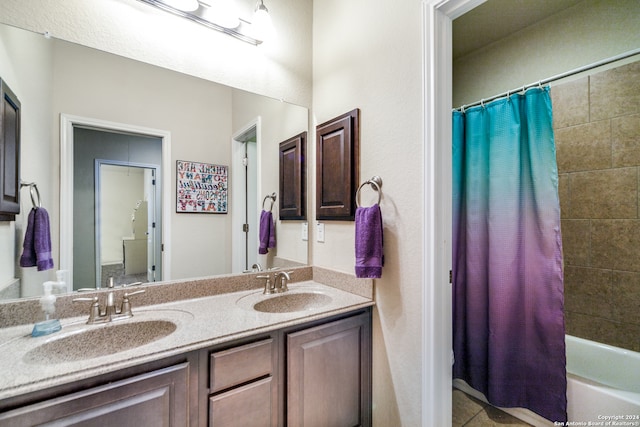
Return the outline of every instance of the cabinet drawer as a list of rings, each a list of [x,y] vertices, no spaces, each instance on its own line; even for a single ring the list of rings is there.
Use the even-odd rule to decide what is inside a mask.
[[[277,420],[275,412],[277,407],[274,401],[275,397],[272,376],[228,391],[209,398],[209,427],[270,427],[275,425]]]
[[[273,362],[274,340],[270,338],[256,342],[225,350],[210,354],[210,379],[209,384],[211,394],[273,373]]]

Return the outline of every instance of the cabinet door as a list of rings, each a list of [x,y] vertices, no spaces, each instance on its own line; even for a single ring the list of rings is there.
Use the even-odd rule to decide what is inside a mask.
[[[367,426],[371,424],[371,405],[370,401],[371,375],[371,346],[370,317],[368,313],[329,323],[287,335],[287,421],[289,426],[319,427],[334,426]]]
[[[0,79],[0,220],[15,220],[15,215],[19,213],[20,209],[19,197],[20,187],[20,120],[21,108],[20,101],[3,80]]]
[[[268,377],[214,396],[209,398],[209,427],[271,427],[275,425],[277,418],[275,412],[277,406],[274,401],[274,377]]]
[[[188,389],[188,379],[189,363],[184,363],[124,380],[74,393],[11,411],[0,415],[0,426],[9,426],[13,427],[38,425],[49,426],[114,426],[120,427],[163,426],[189,426]]]

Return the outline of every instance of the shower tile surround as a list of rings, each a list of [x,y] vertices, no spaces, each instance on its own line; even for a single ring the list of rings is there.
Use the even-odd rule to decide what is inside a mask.
[[[636,62],[551,87],[558,168],[565,277],[565,309],[567,333],[576,336],[640,352],[640,62]]]

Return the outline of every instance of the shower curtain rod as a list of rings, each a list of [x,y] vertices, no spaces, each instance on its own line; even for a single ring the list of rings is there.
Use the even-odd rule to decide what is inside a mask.
[[[518,92],[523,92],[531,88],[540,86],[577,74],[624,59],[640,54],[640,49],[635,49],[588,65],[538,81],[523,86],[516,89],[493,96],[470,104],[466,104],[454,109],[454,111],[460,111],[464,112],[466,109],[502,98]]]

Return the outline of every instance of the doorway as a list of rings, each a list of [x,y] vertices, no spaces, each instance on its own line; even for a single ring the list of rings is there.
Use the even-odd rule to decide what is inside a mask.
[[[232,179],[235,190],[232,195],[233,202],[232,221],[232,273],[238,273],[250,271],[254,265],[258,265],[258,250],[259,188],[260,128],[260,118],[258,117],[236,132],[232,138]]]
[[[156,184],[160,165],[122,162],[97,158],[95,170],[95,234],[96,256],[96,282],[102,287],[107,286],[109,278],[113,277],[116,284],[128,284],[136,282],[155,282],[161,275],[158,241],[161,241],[158,230],[160,208],[157,195],[158,189]]]
[[[156,237],[153,241],[154,250],[156,255],[155,271],[151,276],[156,280],[170,280],[170,250],[170,196],[171,182],[169,176],[171,169],[171,142],[170,133],[166,131],[95,119],[61,114],[61,145],[60,224],[60,268],[69,271],[68,280],[69,291],[89,287],[93,288],[102,285],[96,281],[97,274],[95,216],[95,159],[100,159],[129,164],[153,165],[156,170],[155,215]],[[88,156],[90,166],[80,167],[75,165],[74,156],[77,151],[85,151],[91,147],[98,151]],[[120,148],[120,157],[111,155],[109,146],[100,139],[119,135],[122,140],[117,143]],[[142,141],[151,141],[153,155],[146,151],[135,152],[139,144],[133,140]],[[82,143],[79,133],[94,133],[93,137],[99,139],[98,143],[88,144]],[[89,242],[86,246],[86,251],[78,251],[75,235],[86,237]],[[74,198],[74,187],[82,187],[89,196],[82,200]],[[76,225],[80,223],[84,224],[85,229],[80,230]]]

